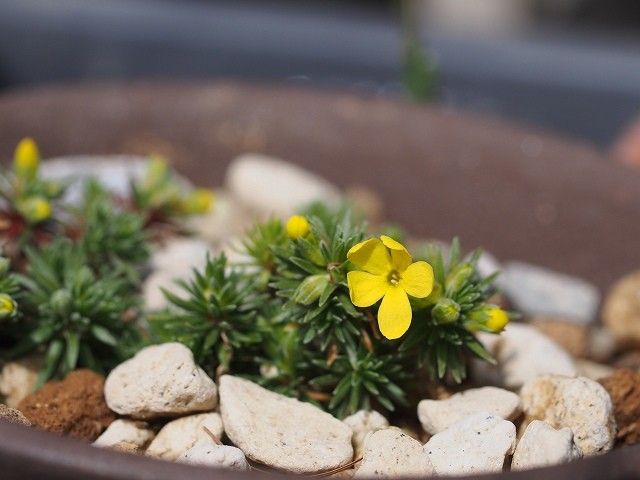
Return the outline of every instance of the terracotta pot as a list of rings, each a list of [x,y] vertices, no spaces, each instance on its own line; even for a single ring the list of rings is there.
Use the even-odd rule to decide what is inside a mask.
[[[359,97],[343,93],[222,83],[210,85],[160,85],[90,86],[17,92],[0,97],[0,152],[7,158],[21,136],[34,135],[46,156],[86,153],[162,153],[169,156],[180,171],[204,186],[220,184],[229,161],[240,152],[257,151],[282,157],[320,173],[341,186],[361,184],[378,191],[384,200],[387,218],[407,226],[413,233],[443,238],[459,235],[465,247],[481,245],[501,258],[525,260],[584,277],[603,288],[628,271],[640,267],[640,175],[608,161],[589,145],[571,142],[537,130],[436,107],[424,107],[372,97]],[[73,440],[3,423],[0,427],[0,470],[2,479],[56,479],[87,478],[104,479],[249,478],[245,475],[165,463],[93,448]],[[640,447],[632,447],[567,465],[521,474],[507,474],[500,478],[545,478],[616,479],[630,478],[640,470]]]

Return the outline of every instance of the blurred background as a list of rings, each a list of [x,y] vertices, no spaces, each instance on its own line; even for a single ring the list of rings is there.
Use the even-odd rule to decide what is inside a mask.
[[[0,92],[31,85],[142,79],[239,79],[250,82],[263,81],[367,92],[376,95],[402,97],[421,102],[430,101],[526,122],[608,148],[632,123],[640,108],[640,2],[633,0],[355,0],[0,0]]]

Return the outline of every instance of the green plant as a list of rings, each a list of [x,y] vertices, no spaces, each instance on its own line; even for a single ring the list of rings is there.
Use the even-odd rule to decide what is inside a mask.
[[[16,298],[19,291],[19,283],[15,274],[10,271],[10,260],[4,256],[0,256],[0,348],[8,346],[17,333],[15,328],[19,328],[20,316],[21,318],[19,307]]]
[[[275,245],[271,249],[275,258],[275,269],[270,285],[277,296],[285,302],[278,320],[285,323],[294,322],[300,326],[300,332],[303,344],[308,345],[315,342],[320,349],[325,351],[331,344],[355,350],[359,342],[360,330],[367,320],[365,314],[354,307],[349,298],[346,280],[348,265],[346,258],[348,250],[361,240],[364,234],[364,226],[354,224],[349,210],[345,209],[330,214],[314,205],[317,214],[309,215],[310,233],[302,237],[291,239],[284,245]]]
[[[257,345],[261,341],[260,332],[256,327],[255,320],[265,297],[256,286],[255,278],[228,266],[226,255],[222,254],[216,257],[207,256],[203,270],[193,270],[193,278],[189,281],[178,281],[177,284],[187,296],[183,297],[165,290],[164,294],[174,308],[150,316],[151,331],[162,341],[179,341],[191,348],[196,359],[210,372],[216,370],[220,373],[230,370],[232,362],[241,362],[249,353],[252,346]]]
[[[11,259],[18,259],[23,245],[46,243],[54,235],[59,232],[54,216],[55,205],[64,192],[65,186],[59,182],[42,179],[39,174],[39,166],[40,156],[38,148],[34,141],[28,137],[19,142],[15,150],[12,169],[3,171],[0,177],[0,196],[3,200],[0,204],[0,235],[4,236],[5,252]]]
[[[136,212],[127,212],[116,206],[108,192],[96,181],[89,181],[85,186],[85,191],[83,203],[77,214],[77,228],[80,232],[78,241],[80,246],[93,270],[101,274],[105,274],[114,270],[124,272],[134,285],[138,283],[138,271],[145,263],[149,257],[148,235],[144,228],[144,218]]]
[[[500,331],[508,321],[507,313],[485,302],[496,292],[493,285],[497,272],[483,279],[478,272],[477,264],[482,252],[477,249],[467,260],[462,257],[458,239],[454,239],[451,246],[448,261],[444,261],[442,246],[435,244],[426,245],[422,257],[433,266],[435,281],[434,289],[431,295],[416,307],[421,320],[413,324],[400,348],[404,352],[415,351],[419,364],[427,366],[433,378],[443,378],[448,374],[457,384],[466,378],[466,358],[468,354],[489,362],[495,361],[473,334],[477,330],[492,332]],[[487,323],[491,312],[498,313],[502,316],[502,323]]]
[[[28,265],[25,274],[18,278],[23,290],[19,297],[24,316],[21,337],[16,345],[7,352],[7,358],[15,358],[35,350],[45,350],[45,360],[38,377],[38,386],[55,375],[65,375],[79,366],[105,372],[133,353],[137,347],[139,335],[132,322],[131,313],[137,302],[125,278],[117,273],[98,276],[89,266],[83,250],[67,239],[58,239],[42,249],[27,248],[26,253]]]
[[[402,63],[404,84],[407,92],[414,101],[421,102],[427,102],[434,99],[438,91],[438,72],[436,66],[422,45],[422,41],[420,37],[420,20],[421,16],[418,10],[419,4],[416,0],[400,0],[402,39]]]
[[[171,224],[176,220],[186,216],[206,213],[212,208],[214,201],[213,191],[205,189],[196,189],[192,191],[188,191],[180,184],[175,175],[171,170],[166,160],[158,156],[152,156],[147,165],[146,171],[141,181],[131,182],[131,202],[134,209],[144,215],[148,224]]]
[[[225,256],[208,260],[203,271],[195,271],[191,282],[180,282],[185,298],[164,292],[173,307],[152,320],[153,330],[161,341],[180,341],[190,346],[203,367],[247,376],[273,390],[313,402],[342,417],[364,408],[375,408],[391,411],[398,407],[405,407],[417,382],[408,382],[409,378],[448,378],[459,383],[464,379],[468,357],[472,355],[493,361],[474,335],[475,330],[499,331],[509,319],[506,313],[486,302],[492,292],[493,277],[482,279],[476,268],[479,252],[466,259],[462,258],[457,240],[453,244],[449,261],[445,264],[441,250],[433,245],[427,247],[423,256],[415,263],[401,244],[388,237],[366,239],[366,228],[362,222],[355,222],[348,208],[332,209],[317,203],[289,219],[286,225],[274,218],[257,225],[248,232],[243,243],[253,262],[249,267],[229,269]],[[385,338],[378,326],[386,296],[396,302],[407,302],[410,315],[402,320],[393,310],[389,320],[408,322],[401,330],[392,328],[402,339]],[[381,290],[377,295],[367,290],[367,284]]]

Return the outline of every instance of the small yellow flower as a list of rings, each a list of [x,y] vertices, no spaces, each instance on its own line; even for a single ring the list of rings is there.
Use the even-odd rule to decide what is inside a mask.
[[[0,296],[0,319],[2,319],[13,316],[15,314],[17,307],[16,303],[9,295],[2,293]]]
[[[50,203],[45,199],[41,197],[32,197],[20,202],[17,206],[19,211],[27,220],[33,223],[37,223],[46,220],[52,216],[52,208]]]
[[[348,259],[359,269],[348,272],[347,279],[352,303],[359,307],[370,307],[383,298],[378,313],[378,323],[380,331],[387,339],[395,339],[401,337],[409,328],[413,316],[408,296],[419,298],[426,298],[433,290],[434,278],[432,266],[423,261],[412,262],[412,257],[403,245],[389,237],[384,235],[379,238],[373,238],[357,244],[348,251]]]
[[[14,157],[14,170],[17,176],[21,178],[31,179],[34,178],[38,170],[40,157],[38,146],[32,138],[26,137],[19,142],[15,150]]]
[[[295,239],[306,236],[310,230],[310,226],[308,220],[304,216],[298,215],[292,215],[288,220],[286,224],[286,229],[287,233],[290,238]]]
[[[203,214],[210,211],[214,204],[215,198],[213,192],[209,189],[199,188],[194,190],[188,195],[184,201],[184,208],[187,213],[194,214]]]

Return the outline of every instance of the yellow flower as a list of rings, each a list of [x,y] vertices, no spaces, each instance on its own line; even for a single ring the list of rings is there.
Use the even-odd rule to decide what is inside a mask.
[[[13,316],[16,311],[17,307],[16,303],[9,295],[2,293],[0,296],[0,319],[2,319]]]
[[[288,220],[286,224],[286,229],[287,233],[290,238],[294,239],[306,236],[309,233],[310,227],[308,220],[304,216],[298,215],[292,215]]]
[[[191,192],[184,201],[184,208],[187,213],[194,214],[203,214],[209,212],[213,206],[215,199],[213,192],[210,190],[202,188],[198,188]]]
[[[14,171],[18,177],[30,179],[34,178],[38,169],[40,157],[39,151],[36,143],[32,138],[26,137],[19,142],[15,150],[14,157]]]
[[[46,220],[52,216],[52,208],[50,203],[45,199],[41,197],[30,197],[25,200],[20,202],[17,206],[20,213],[29,221],[33,223],[37,223]]]
[[[378,323],[380,331],[387,339],[395,339],[401,337],[409,328],[413,316],[408,296],[419,298],[426,298],[433,290],[434,278],[432,266],[423,261],[412,262],[412,257],[403,245],[389,237],[384,235],[379,238],[373,238],[357,244],[348,251],[348,259],[359,269],[348,272],[347,279],[352,303],[359,307],[368,307],[383,299],[378,312]]]

